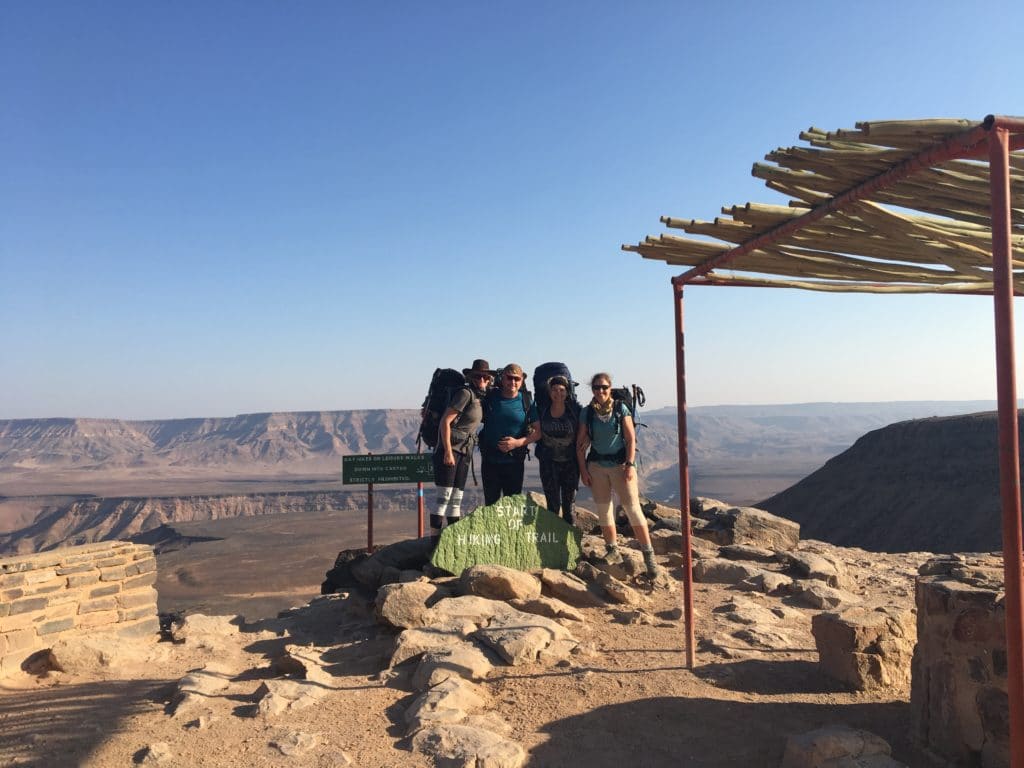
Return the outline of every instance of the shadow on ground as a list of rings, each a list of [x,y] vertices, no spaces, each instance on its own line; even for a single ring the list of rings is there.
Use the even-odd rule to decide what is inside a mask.
[[[690,699],[662,697],[602,707],[554,722],[541,729],[550,738],[531,751],[528,768],[554,768],[564,761],[566,744],[573,744],[574,764],[590,766],[630,766],[634,768],[678,768],[683,765],[706,768],[754,768],[780,765],[787,736],[829,725],[841,725],[868,730],[886,739],[893,747],[893,758],[914,768],[926,765],[908,743],[905,724],[910,716],[908,703],[835,704],[734,702],[701,698]]]
[[[0,766],[34,766],[52,768],[81,765],[95,748],[101,744],[131,716],[158,708],[170,682],[165,680],[105,680],[91,683],[29,690],[13,690],[0,688]]]

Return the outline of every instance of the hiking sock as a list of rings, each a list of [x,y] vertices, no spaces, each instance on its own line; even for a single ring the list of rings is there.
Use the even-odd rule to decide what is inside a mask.
[[[435,546],[440,537],[442,525],[444,519],[442,515],[434,514],[430,515],[430,537]]]
[[[437,495],[436,499],[437,509],[436,513],[438,517],[445,517],[450,506],[453,493],[455,489],[451,487],[438,486],[437,491]],[[437,525],[440,527],[440,520]]]
[[[461,517],[448,515],[446,518],[446,523],[448,527],[460,521]]]
[[[461,516],[461,503],[464,493],[463,489],[453,488],[450,499],[448,510],[446,513],[450,525],[453,518],[457,521]]]

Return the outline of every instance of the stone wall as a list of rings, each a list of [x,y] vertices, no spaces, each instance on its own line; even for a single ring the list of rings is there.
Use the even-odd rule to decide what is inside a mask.
[[[913,659],[911,702],[912,726],[921,745],[954,764],[993,768],[1009,766],[1008,742],[1009,720],[1007,689],[1007,668],[1002,559],[999,555],[954,555],[932,558],[921,567],[916,589],[918,642]]]
[[[110,631],[124,637],[155,635],[159,632],[156,591],[152,586],[156,579],[156,561],[151,547],[119,541],[107,541],[35,554],[0,559],[0,678],[20,670],[23,662],[35,652],[47,648],[66,633]]]

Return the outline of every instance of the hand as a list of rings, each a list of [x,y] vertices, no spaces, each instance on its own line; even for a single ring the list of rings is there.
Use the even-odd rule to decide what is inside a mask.
[[[627,465],[625,468],[624,477],[627,482],[633,482],[636,478],[636,471],[634,466]]]
[[[499,450],[506,453],[510,452],[516,448],[517,439],[510,436],[506,436],[499,440],[498,443]]]
[[[589,472],[585,467],[581,467],[580,472],[580,478],[583,484],[587,487],[591,487],[591,476]]]
[[[455,461],[453,453],[450,449],[444,452],[444,465],[450,467],[455,465]]]

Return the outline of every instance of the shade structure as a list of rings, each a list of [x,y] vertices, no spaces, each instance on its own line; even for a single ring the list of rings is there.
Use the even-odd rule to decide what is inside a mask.
[[[749,203],[721,208],[723,216],[711,221],[662,216],[663,224],[691,235],[661,234],[622,249],[687,270],[672,278],[679,418],[680,504],[684,535],[684,608],[688,667],[695,665],[686,408],[684,288],[690,284],[788,288],[832,292],[981,294],[993,296],[999,429],[999,453],[1007,644],[1007,674],[1011,765],[1024,768],[1024,568],[1014,345],[1013,296],[1024,293],[1024,119],[991,115],[980,121],[949,119],[861,122],[854,129],[826,132],[813,127],[799,135],[808,146],[774,150],[753,167],[753,174],[789,198],[787,205]]]

